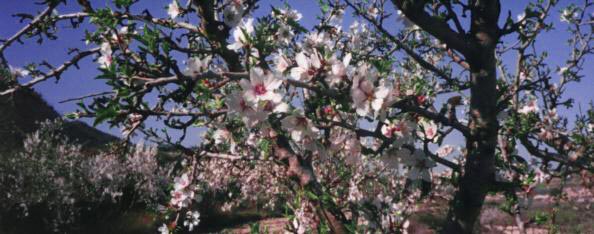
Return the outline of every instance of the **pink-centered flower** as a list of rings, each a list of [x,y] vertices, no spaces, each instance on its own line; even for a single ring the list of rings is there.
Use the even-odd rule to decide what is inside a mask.
[[[111,45],[107,42],[103,42],[100,47],[100,52],[101,56],[99,57],[97,61],[100,65],[101,68],[105,68],[110,67],[113,61]]]
[[[303,44],[304,48],[308,51],[314,51],[317,49],[326,47],[330,47],[331,42],[330,37],[326,32],[312,32],[304,36]]]
[[[394,120],[396,121],[389,122],[383,125],[381,129],[383,135],[389,138],[396,137],[405,137],[411,134],[411,133],[414,129],[414,125],[412,122],[404,120]]]
[[[316,50],[309,57],[303,52],[298,53],[296,56],[296,61],[298,66],[291,70],[291,77],[296,80],[307,81],[311,80],[318,72],[318,71],[322,66],[320,57]]]
[[[393,87],[383,80],[381,81],[379,86],[375,87],[374,84],[377,78],[377,73],[369,68],[369,65],[366,64],[359,67],[354,77],[351,89],[351,94],[357,114],[361,116],[368,116],[374,111],[379,112],[383,107],[387,97],[391,94]]]
[[[432,140],[433,142],[437,142],[438,128],[438,126],[432,121],[424,119],[423,118],[420,122],[419,120],[419,125],[421,128],[417,131],[417,135],[423,139]]]
[[[267,115],[264,111],[259,111],[257,104],[252,101],[247,100],[241,92],[236,91],[227,96],[227,99],[226,103],[229,109],[230,114],[233,114],[241,118],[244,123],[249,127],[253,127],[260,122],[266,119]]]
[[[294,141],[299,142],[306,138],[315,138],[319,131],[315,126],[314,127],[311,120],[310,120],[302,114],[293,114],[286,117],[281,121],[282,127],[290,133],[291,137]]]
[[[178,177],[174,178],[174,189],[171,193],[171,199],[170,203],[177,208],[181,208],[189,206],[190,202],[194,197],[195,193],[193,190],[192,186],[190,186],[191,180],[189,177],[189,173],[185,173]]]
[[[171,195],[172,197],[170,203],[174,206],[178,208],[188,207],[195,194],[194,191],[190,190],[181,190],[179,191],[172,191]]]
[[[283,81],[274,76],[272,72],[265,71],[259,68],[253,68],[250,72],[250,81],[244,79],[240,81],[240,85],[244,91],[244,96],[246,100],[252,102],[256,103],[268,100],[277,103],[281,102],[282,98],[280,94],[274,91],[279,88]]]

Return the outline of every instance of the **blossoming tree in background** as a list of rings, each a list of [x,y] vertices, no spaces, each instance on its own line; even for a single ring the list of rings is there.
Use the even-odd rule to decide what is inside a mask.
[[[472,233],[487,193],[502,193],[515,202],[524,189],[543,179],[581,173],[587,175],[594,171],[594,111],[591,107],[572,119],[556,114],[558,108],[573,108],[572,100],[563,95],[569,84],[581,81],[584,61],[592,55],[592,3],[588,0],[562,10],[560,27],[568,27],[568,56],[563,67],[551,66],[546,53],[535,48],[538,36],[551,29],[558,20],[548,17],[556,10],[557,0],[527,2],[523,14],[513,18],[499,1],[401,0],[343,1],[320,1],[320,18],[313,28],[307,29],[300,23],[302,15],[287,5],[271,6],[269,14],[254,18],[253,11],[260,6],[256,0],[191,0],[185,3],[174,0],[167,7],[168,18],[156,18],[152,12],[131,10],[137,1],[117,0],[110,7],[79,0],[80,12],[54,13],[63,1],[47,0],[47,9],[34,17],[22,16],[32,20],[24,29],[0,44],[0,60],[4,71],[1,96],[60,76],[83,59],[94,59],[110,91],[81,99],[80,110],[66,116],[72,118],[94,118],[96,124],[105,122],[121,128],[125,137],[140,134],[157,143],[172,146],[182,152],[169,203],[164,210],[166,222],[158,231],[166,233],[181,225],[193,230],[201,216],[195,212],[193,204],[203,202],[198,193],[201,187],[219,188],[234,180],[241,189],[229,206],[248,200],[265,200],[270,208],[279,205],[291,209],[288,230],[301,233],[311,230],[338,233],[374,231],[379,232],[398,232],[406,229],[413,204],[433,193],[439,193],[451,202],[443,233]],[[60,37],[57,27],[63,20],[76,27],[82,24],[92,24],[96,30],[83,35],[90,47],[72,50],[73,58],[60,65],[45,62],[18,69],[10,66],[10,59],[1,55],[13,42],[36,36],[41,41]],[[192,128],[204,130],[203,141],[193,148],[180,144]],[[147,128],[146,121],[163,121],[166,130]],[[460,138],[459,145],[444,145],[445,138]],[[166,129],[182,130],[181,137],[172,137]],[[514,68],[501,58],[516,56]],[[508,212],[518,215],[520,206],[515,205]],[[524,148],[529,154],[520,156],[515,148]],[[517,225],[523,229],[523,221],[519,219]]]

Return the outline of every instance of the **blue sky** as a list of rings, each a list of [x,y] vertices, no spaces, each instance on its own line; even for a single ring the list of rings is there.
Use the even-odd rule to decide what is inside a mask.
[[[57,111],[63,114],[77,110],[74,102],[60,104],[59,102],[66,99],[107,90],[102,80],[93,79],[98,73],[96,64],[88,59],[80,62],[81,70],[72,69],[63,74],[62,79],[57,83],[53,80],[38,84],[35,88]],[[53,64],[57,64],[70,58],[67,54],[67,49],[72,47],[87,48],[83,41],[83,31],[79,29],[74,30],[62,23],[59,32],[59,40],[53,41],[46,41],[41,45],[36,44],[34,39],[26,40],[24,45],[16,44],[4,52],[11,66],[22,66],[28,63],[46,60]],[[568,53],[566,43],[568,35],[564,30],[566,25],[559,23],[559,10],[564,6],[570,3],[580,4],[581,0],[562,1],[554,11],[554,15],[548,21],[556,21],[556,29],[540,37],[537,44],[539,49],[547,51],[550,55],[549,64],[561,66]],[[33,13],[43,10],[43,6],[34,4],[35,0],[2,0],[0,11],[0,38],[6,38],[12,35],[26,24],[19,23],[17,18],[10,16],[16,13]],[[589,61],[583,74],[587,75],[580,85],[570,85],[567,95],[574,98],[585,107],[590,101],[594,100],[594,80],[591,74],[594,72],[593,63]],[[316,0],[296,0],[289,2],[292,6],[303,14],[302,24],[308,28],[316,24],[316,17],[320,12]],[[170,0],[141,0],[136,9],[149,9],[154,16],[165,17],[166,12],[165,8]],[[502,18],[509,10],[514,18],[523,10],[528,1],[510,0],[502,0]],[[260,9],[254,14],[257,16],[269,13],[271,5],[277,6],[282,5],[285,1],[260,1]],[[69,1],[69,5],[58,8],[59,13],[69,13],[74,12],[78,9],[74,3]],[[189,145],[199,140],[198,131],[193,131],[185,142]],[[511,53],[510,56],[504,58],[504,62],[512,68],[515,59]],[[94,0],[94,6],[105,6],[110,1],[102,0]],[[109,129],[103,124],[100,129],[119,135],[119,129]],[[353,20],[347,15],[343,26],[348,27]],[[573,111],[560,110],[560,113],[574,115]],[[515,38],[506,38],[505,41],[511,41]]]

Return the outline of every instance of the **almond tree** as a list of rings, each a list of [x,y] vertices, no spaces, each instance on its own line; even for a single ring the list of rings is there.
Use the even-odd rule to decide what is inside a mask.
[[[190,210],[195,185],[228,176],[233,172],[210,167],[205,163],[225,161],[224,167],[235,168],[241,164],[263,174],[286,200],[294,215],[288,229],[297,232],[312,230],[340,233],[372,231],[395,232],[406,228],[410,205],[441,186],[455,187],[443,233],[472,233],[487,193],[503,193],[515,202],[519,192],[544,178],[580,173],[591,175],[594,146],[594,111],[592,107],[573,118],[557,115],[557,108],[573,108],[572,99],[563,95],[568,86],[584,78],[583,63],[592,53],[592,3],[587,0],[560,10],[556,0],[527,2],[524,12],[516,17],[511,15],[499,0],[430,0],[320,1],[320,21],[310,30],[299,24],[303,15],[286,5],[271,7],[268,14],[255,19],[252,12],[259,7],[256,0],[191,0],[183,5],[175,0],[167,5],[168,18],[159,18],[149,11],[134,12],[134,0],[115,0],[112,5],[102,8],[85,0],[77,0],[81,12],[59,13],[54,12],[66,1],[48,0],[46,9],[36,16],[24,14],[18,16],[30,23],[0,45],[0,61],[4,70],[1,95],[6,95],[62,75],[83,59],[95,59],[101,75],[111,90],[78,98],[80,110],[66,116],[72,118],[94,118],[96,124],[107,122],[113,127],[121,127],[125,138],[139,133],[156,142],[173,146],[182,151],[180,176],[176,178],[169,211],[178,213],[159,231],[167,232],[184,218],[182,211]],[[95,47],[71,49],[72,58],[59,65],[41,61],[21,69],[12,67],[2,53],[15,42],[35,37],[40,42],[59,38],[58,28],[66,22],[75,27],[91,23],[97,30],[85,33],[84,40]],[[568,56],[563,67],[552,66],[546,52],[536,47],[538,36],[553,28],[554,23],[568,29]],[[181,144],[189,129],[196,126],[205,131],[204,141],[193,148]],[[457,147],[444,144],[444,138],[461,136],[465,143]],[[145,121],[163,121],[164,131],[146,127]],[[508,211],[515,215],[518,227],[523,229],[519,206]],[[501,59],[510,53],[516,53],[515,65]],[[197,224],[195,212],[186,216],[195,220],[185,223],[191,228]],[[181,129],[182,135],[174,138],[166,129]],[[561,11],[561,21],[550,17],[554,11]],[[443,174],[431,169],[437,165],[446,168]],[[525,149],[529,155],[519,155],[515,148]],[[342,19],[352,13],[352,23]]]

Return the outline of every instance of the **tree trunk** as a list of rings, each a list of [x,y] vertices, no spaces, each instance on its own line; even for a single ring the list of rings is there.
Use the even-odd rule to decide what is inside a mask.
[[[495,151],[497,140],[498,123],[496,117],[497,113],[496,68],[495,48],[499,39],[499,29],[497,25],[500,9],[499,1],[486,1],[476,0],[470,1],[472,14],[471,21],[471,32],[475,47],[467,58],[470,65],[472,86],[471,91],[469,128],[471,132],[470,136],[466,140],[467,153],[463,173],[459,181],[458,189],[451,204],[447,219],[442,233],[472,233],[491,183],[494,181],[495,167]]]

